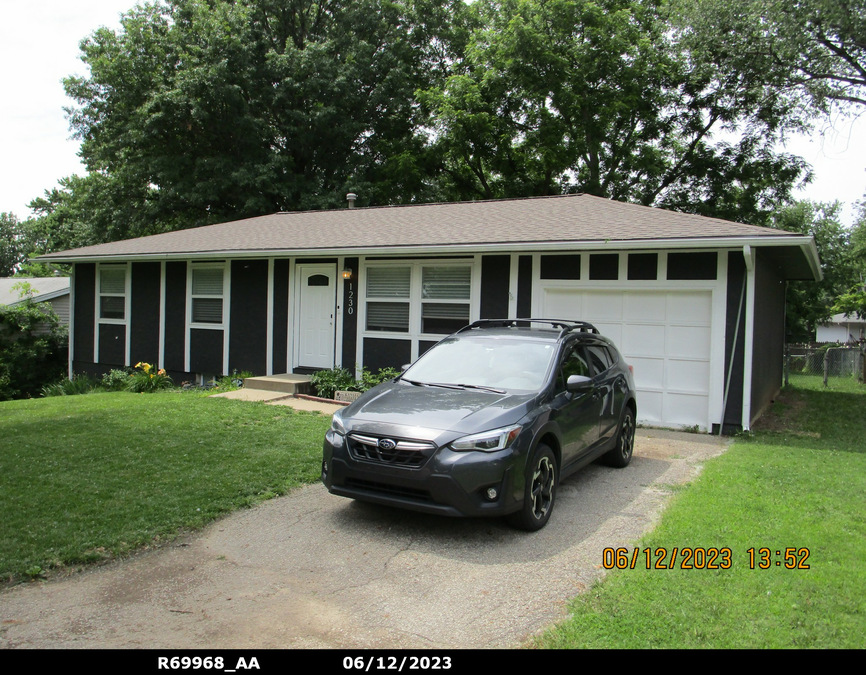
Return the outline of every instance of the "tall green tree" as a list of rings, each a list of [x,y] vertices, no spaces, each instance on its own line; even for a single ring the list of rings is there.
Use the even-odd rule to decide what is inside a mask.
[[[801,159],[773,151],[773,142],[783,130],[800,125],[795,109],[758,79],[730,77],[709,61],[696,58],[673,39],[661,0],[479,0],[471,5],[475,23],[463,58],[454,61],[445,87],[426,91],[422,99],[435,112],[435,145],[443,155],[453,198],[486,198],[577,192],[738,220],[761,221],[790,197],[790,188],[807,174]]]
[[[26,257],[24,251],[21,224],[17,217],[12,212],[0,212],[0,277],[12,276],[20,264]]]
[[[866,318],[866,200],[859,203],[859,216],[851,231],[850,237],[851,255],[853,263],[855,281],[848,289],[837,298],[832,309],[835,313],[839,313]]]
[[[73,205],[80,192],[97,240],[108,240],[284,210],[326,208],[344,204],[345,192],[358,191],[362,203],[406,202],[430,197],[425,150],[415,132],[424,122],[413,92],[433,86],[444,73],[449,33],[464,5],[457,0],[170,0],[136,7],[122,17],[120,30],[100,29],[81,43],[82,59],[89,68],[89,76],[67,78],[65,89],[78,105],[68,110],[90,176],[68,184],[70,194],[55,197]]]
[[[787,342],[801,342],[813,340],[816,327],[838,311],[836,305],[838,298],[858,282],[861,272],[861,263],[852,244],[853,231],[842,224],[840,219],[842,206],[840,202],[820,203],[802,201],[780,210],[774,217],[773,226],[787,231],[814,236],[821,263],[823,278],[822,282],[800,281],[789,281],[786,304]]]
[[[763,79],[783,94],[806,99],[824,111],[832,104],[866,106],[866,0],[671,0],[675,23],[685,44],[704,53],[728,72]]]

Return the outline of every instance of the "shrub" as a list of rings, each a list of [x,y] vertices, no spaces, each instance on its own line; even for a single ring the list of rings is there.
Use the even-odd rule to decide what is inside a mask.
[[[128,370],[124,369],[113,369],[102,376],[102,385],[109,391],[121,391],[128,388],[130,381],[130,374]]]
[[[0,400],[32,397],[38,395],[43,387],[64,377],[67,371],[68,333],[66,326],[60,325],[57,315],[49,304],[34,302],[32,297],[26,297],[25,301],[11,306],[0,306]]]
[[[365,392],[375,386],[400,375],[400,371],[393,368],[380,369],[376,374],[366,368],[362,369],[361,378],[358,382],[349,370],[341,368],[335,369],[318,371],[311,376],[311,381],[315,387],[318,396],[325,398],[333,398],[335,391],[354,391]]]
[[[173,381],[166,373],[164,369],[155,370],[151,364],[140,362],[135,367],[137,370],[130,375],[128,386],[129,390],[136,393],[151,393],[158,390],[165,389],[173,387]]]
[[[48,385],[42,387],[41,392],[43,397],[75,395],[84,394],[104,390],[104,386],[96,380],[85,374],[80,375],[76,375],[71,379],[64,379],[52,384]]]
[[[318,371],[311,375],[311,381],[317,391],[317,395],[323,398],[333,398],[335,391],[342,390],[361,391],[351,372],[344,368]]]
[[[365,367],[362,371],[361,381],[358,385],[358,390],[364,392],[375,386],[400,375],[402,371],[392,368],[388,368],[380,369],[375,375]]]

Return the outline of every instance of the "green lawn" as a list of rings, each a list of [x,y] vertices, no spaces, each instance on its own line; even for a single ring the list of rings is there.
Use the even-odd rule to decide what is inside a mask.
[[[12,579],[51,568],[102,559],[164,540],[187,528],[197,528],[223,514],[319,479],[322,441],[331,420],[317,413],[300,413],[286,407],[210,398],[180,391],[153,394],[104,393],[0,403],[0,578]]]
[[[537,640],[537,646],[553,648],[786,648],[866,648],[866,387],[849,382],[825,391],[821,383],[796,378],[775,405],[763,428],[741,437],[726,454],[708,463],[699,479],[676,495],[657,528],[639,544],[641,550],[665,547],[670,553],[674,547],[728,547],[732,553],[730,570],[647,570],[642,555],[634,569],[617,570],[572,603],[572,617]],[[808,569],[785,569],[784,552],[787,547],[809,548]],[[748,548],[770,548],[770,569],[750,569]]]

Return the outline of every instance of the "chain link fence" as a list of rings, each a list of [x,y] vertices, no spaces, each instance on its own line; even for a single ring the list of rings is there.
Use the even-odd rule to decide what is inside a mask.
[[[862,384],[866,378],[866,352],[862,345],[840,345],[831,343],[819,346],[801,345],[787,345],[784,364],[785,384],[787,385],[791,376],[801,375],[822,377],[824,386],[827,386],[831,378],[845,378]]]

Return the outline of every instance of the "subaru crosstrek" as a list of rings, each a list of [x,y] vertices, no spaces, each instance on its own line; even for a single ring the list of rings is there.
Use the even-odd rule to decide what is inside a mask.
[[[331,493],[365,501],[449,516],[506,516],[514,526],[527,530],[540,530],[552,516],[559,480],[599,458],[615,467],[626,467],[632,458],[637,403],[632,372],[614,345],[589,323],[556,320],[480,320],[439,342],[393,380],[377,386],[335,414],[325,439],[321,479]]]

